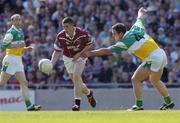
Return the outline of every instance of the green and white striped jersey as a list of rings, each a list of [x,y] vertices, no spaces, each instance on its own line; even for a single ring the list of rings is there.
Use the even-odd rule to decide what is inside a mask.
[[[18,55],[18,56],[22,55],[23,48],[22,47],[14,48],[9,48],[9,45],[13,42],[25,41],[24,40],[24,34],[22,30],[18,29],[13,25],[12,26],[8,31],[7,31],[3,40],[3,45],[6,50],[6,54]]]
[[[154,40],[145,32],[145,27],[144,20],[142,19],[137,19],[137,20],[133,26],[132,26],[130,30],[126,32],[122,39],[115,44],[115,45],[108,47],[112,52],[116,52],[127,51],[134,54],[134,55],[138,57],[142,60],[143,60],[147,57],[155,50],[159,47],[158,46]]]

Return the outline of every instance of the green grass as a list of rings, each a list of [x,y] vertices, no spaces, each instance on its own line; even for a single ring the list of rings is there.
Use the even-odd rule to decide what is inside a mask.
[[[114,111],[110,110],[108,111],[82,111],[78,112],[66,111],[49,111],[29,112],[20,111],[16,112],[8,112],[2,111],[4,112],[0,112],[0,123],[180,123],[180,110],[158,111],[154,110],[138,111],[128,111],[122,110]]]

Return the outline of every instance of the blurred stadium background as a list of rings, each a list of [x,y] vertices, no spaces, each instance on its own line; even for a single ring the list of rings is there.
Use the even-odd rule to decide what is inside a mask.
[[[84,28],[89,31],[94,42],[94,48],[106,47],[114,43],[111,34],[111,26],[117,22],[123,22],[130,28],[131,24],[136,20],[137,12],[140,6],[145,6],[152,10],[151,14],[148,18],[148,26],[147,31],[158,43],[166,52],[168,56],[168,64],[165,69],[161,80],[163,80],[170,91],[170,93],[175,101],[176,109],[180,109],[180,29],[180,0],[0,0],[0,40],[2,40],[7,29],[11,26],[9,19],[12,14],[17,13],[21,14],[23,18],[23,26],[22,28],[25,33],[26,41],[31,42],[35,49],[32,53],[26,53],[23,57],[27,78],[31,89],[31,96],[34,102],[42,104],[44,110],[66,110],[71,108],[73,98],[72,89],[72,84],[68,76],[61,59],[56,64],[52,75],[48,76],[42,73],[38,69],[38,61],[43,58],[50,58],[53,50],[53,44],[55,40],[57,32],[62,30],[61,22],[65,16],[70,16],[74,18],[77,26]],[[141,62],[133,56],[126,53],[119,54],[99,57],[93,57],[88,60],[87,65],[83,74],[83,78],[87,85],[95,91],[95,95],[98,101],[97,109],[125,109],[134,104],[134,100],[130,78],[136,68]],[[23,109],[21,103],[23,104],[20,95],[18,82],[12,77],[4,87],[0,87],[0,110],[12,110]],[[148,109],[158,109],[162,102],[150,83],[148,80],[143,81],[145,108]],[[82,109],[90,109],[90,107],[85,103],[83,101]],[[5,53],[5,52],[1,50],[0,57],[0,64]]]

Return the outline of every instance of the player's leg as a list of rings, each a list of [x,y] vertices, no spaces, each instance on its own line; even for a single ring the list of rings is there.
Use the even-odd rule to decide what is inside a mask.
[[[86,85],[85,86],[85,82],[84,84],[82,78],[82,73],[84,69],[85,65],[85,63],[82,59],[82,61],[80,60],[75,62],[73,78],[73,79],[76,85],[80,90],[82,93],[86,95],[91,106],[94,107],[96,106],[96,102],[94,98],[92,90],[88,89]]]
[[[165,110],[169,108],[173,108],[174,107],[174,103],[172,101],[170,97],[166,86],[165,85],[160,79],[162,75],[163,71],[163,69],[162,69],[157,72],[151,71],[150,76],[150,80],[151,82],[163,98],[164,99],[164,103],[162,107],[159,109],[164,110]]]
[[[167,57],[164,51],[165,50],[159,49],[158,49],[154,55],[152,57],[153,61],[152,59],[152,64],[150,68],[151,71],[150,76],[150,80],[151,82],[161,95],[164,99],[164,103],[165,102],[161,108],[159,109],[164,110],[169,108],[173,108],[174,107],[174,103],[172,102],[167,89],[163,82],[160,79],[162,75],[164,67],[167,63]]]
[[[79,111],[80,110],[81,98],[81,91],[76,84],[76,83],[73,78],[73,74],[71,73],[69,73],[69,75],[73,83],[74,87],[73,90],[74,88],[74,104],[72,108],[73,111]]]
[[[3,71],[1,71],[0,78],[0,86],[2,86],[10,79],[11,75]]]
[[[9,56],[6,55],[3,59],[1,71],[0,78],[0,86],[4,85],[10,78],[14,73],[15,71],[14,72],[13,60],[15,59],[13,59]]]
[[[82,61],[75,61],[74,69],[73,74],[74,72],[73,76],[73,80],[75,80],[76,84],[81,88],[79,88],[83,94],[87,95],[90,94],[90,91],[87,87],[83,82],[82,77],[82,73],[84,69],[85,65],[86,64]]]
[[[18,81],[20,84],[20,86],[23,98],[24,98],[26,106],[28,111],[35,110],[40,110],[41,108],[41,106],[39,105],[33,105],[30,100],[29,96],[28,81],[26,79],[24,71],[20,71],[22,72],[17,72],[15,73],[15,77]]]
[[[72,62],[72,59],[65,56],[63,56],[63,59],[65,67],[72,81],[74,86],[73,89],[74,93],[73,91],[74,95],[74,105],[72,106],[72,110],[75,111],[79,111],[80,110],[81,96],[81,90],[80,90],[78,85],[76,83],[73,78],[74,74],[73,76],[74,66],[74,62]]]
[[[134,106],[128,110],[143,110],[143,105],[142,92],[142,88],[141,81],[145,79],[149,76],[150,72],[150,71],[147,67],[142,64],[137,68],[137,69],[133,75],[131,79],[133,85],[133,89],[135,97],[136,102]]]
[[[163,71],[164,70],[160,70],[157,72],[151,71],[150,76],[150,80],[151,82],[158,91],[162,96],[168,96],[168,92],[166,87],[162,81],[160,79],[162,75]]]

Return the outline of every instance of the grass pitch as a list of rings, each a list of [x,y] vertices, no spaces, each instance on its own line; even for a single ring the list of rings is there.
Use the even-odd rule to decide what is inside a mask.
[[[82,111],[78,112],[68,111],[47,111],[29,112],[23,111],[13,112],[15,111],[8,112],[2,111],[4,112],[0,112],[0,123],[180,123],[180,110],[157,111],[155,110],[135,111],[130,111],[120,110],[116,111],[112,110],[107,111]]]

